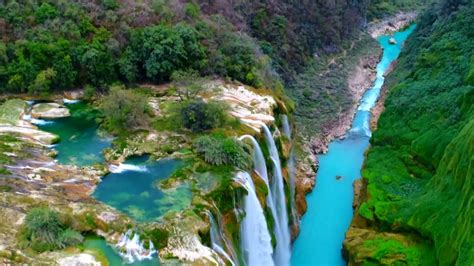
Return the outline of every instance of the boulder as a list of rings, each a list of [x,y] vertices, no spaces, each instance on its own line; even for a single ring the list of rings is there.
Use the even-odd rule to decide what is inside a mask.
[[[53,144],[59,141],[59,137],[51,133],[39,130],[34,128],[15,126],[0,126],[0,133],[7,133],[20,135],[22,137],[26,138],[29,142],[37,144],[44,146]]]
[[[32,108],[31,112],[31,116],[34,118],[44,118],[51,119],[65,117],[71,116],[70,115],[69,109],[59,104],[55,103],[38,103],[40,104],[35,104]]]

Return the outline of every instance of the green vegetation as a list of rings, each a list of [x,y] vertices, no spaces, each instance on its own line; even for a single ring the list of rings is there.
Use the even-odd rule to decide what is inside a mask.
[[[370,20],[376,19],[380,19],[384,17],[389,15],[393,15],[401,11],[419,11],[423,8],[435,2],[435,0],[375,0],[370,2],[367,12],[367,18]]]
[[[169,233],[167,230],[159,228],[154,228],[150,230],[145,232],[143,236],[146,240],[146,238],[150,239],[153,243],[153,244],[157,249],[161,249],[166,247],[168,243]]]
[[[175,5],[167,1],[153,1],[142,3],[119,1],[100,1],[92,3],[54,0],[46,2],[37,0],[29,1],[12,1],[0,6],[0,29],[3,38],[0,42],[0,87],[2,91],[17,92],[28,92],[32,94],[44,95],[54,91],[60,91],[90,85],[101,91],[116,81],[127,83],[146,82],[167,82],[174,71],[195,70],[201,75],[215,75],[226,76],[257,87],[265,85],[278,84],[278,77],[272,73],[269,58],[263,55],[254,40],[241,33],[221,15],[208,16],[202,13],[198,4],[191,3]]]
[[[190,129],[194,132],[200,132],[208,130],[222,126],[226,121],[227,117],[225,107],[222,103],[211,101],[207,103],[201,100],[195,100],[191,101],[185,102],[181,105],[180,110],[181,121],[182,121],[184,127]]]
[[[26,105],[25,101],[18,99],[11,99],[6,101],[0,105],[0,124],[7,124],[14,125],[19,120],[21,115],[26,107]]]
[[[10,135],[0,135],[0,165],[2,165],[3,166],[12,162],[12,157],[7,154],[12,153],[16,155],[16,156],[23,157],[24,155],[24,151],[25,147],[24,143],[19,140],[14,136]],[[9,171],[2,167],[2,173],[5,174]]]
[[[371,250],[372,252],[371,256],[378,265],[382,264],[385,265],[399,265],[402,261],[408,265],[421,265],[423,264],[430,265],[434,262],[432,257],[423,257],[420,249],[427,253],[430,250],[426,250],[426,246],[420,245],[416,246],[412,243],[407,241],[402,238],[390,237],[385,235],[383,236],[378,236],[373,239],[370,239],[364,242],[363,249]]]
[[[242,143],[235,138],[218,136],[210,136],[207,135],[196,138],[193,142],[193,146],[197,152],[197,153],[201,155],[207,163],[218,166],[223,165],[231,165],[241,169],[247,169],[251,166],[252,160],[248,152],[246,152]]]
[[[378,129],[373,135],[363,175],[368,182],[368,199],[359,209],[360,215],[378,225],[379,230],[386,231],[392,230],[406,234],[418,234],[434,246],[437,261],[441,265],[471,265],[474,260],[474,225],[472,220],[473,210],[472,202],[474,193],[472,183],[474,176],[473,166],[474,146],[474,87],[471,83],[470,76],[474,67],[472,59],[474,55],[474,35],[472,28],[474,21],[474,5],[463,5],[463,1],[445,1],[439,8],[431,10],[420,19],[417,30],[407,43],[406,49],[402,54],[395,69],[386,80],[390,91],[385,104],[385,109],[378,123]],[[387,252],[396,252],[396,249],[387,249]]]
[[[49,209],[44,207],[34,208],[29,211],[25,219],[24,229],[21,236],[23,243],[26,247],[29,247],[38,252],[59,249],[80,244],[83,240],[83,236],[78,232],[70,228],[61,221],[58,213]]]
[[[368,35],[361,35],[360,39],[349,42],[344,42],[341,46],[346,51],[341,54],[323,56],[311,60],[304,72],[296,76],[295,80],[291,85],[287,92],[297,103],[297,107],[294,113],[295,121],[298,127],[298,131],[309,137],[321,137],[326,134],[325,129],[329,128],[340,121],[341,116],[345,115],[354,104],[353,93],[348,89],[348,85],[349,76],[362,58],[367,59],[374,56],[380,49],[377,42]]]
[[[135,91],[118,88],[113,88],[108,95],[103,98],[103,101],[101,106],[102,112],[105,118],[105,127],[111,131],[116,133],[126,131],[134,130],[148,126],[149,120],[147,97]]]

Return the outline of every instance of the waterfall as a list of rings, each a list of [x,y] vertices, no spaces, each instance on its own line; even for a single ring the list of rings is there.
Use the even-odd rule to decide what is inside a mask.
[[[143,172],[147,172],[148,170],[146,166],[141,166],[130,164],[121,163],[118,165],[112,165],[114,164],[109,165],[109,171],[112,173],[121,173],[127,171]]]
[[[233,244],[231,240],[224,234],[224,230],[223,225],[224,225],[222,221],[222,216],[218,208],[214,205],[215,208],[217,212],[217,222],[219,227],[219,231],[222,239],[226,247],[227,247],[228,253],[232,259],[233,262],[238,262],[238,257]]]
[[[216,223],[214,217],[210,211],[207,211],[206,213],[209,219],[210,223],[210,231],[211,245],[212,249],[225,258],[233,266],[235,265],[234,261],[225,250],[224,247],[225,242],[222,233],[220,229],[220,224]]]
[[[284,233],[281,229],[282,225],[280,224],[281,220],[279,218],[277,209],[272,189],[270,187],[267,169],[264,157],[258,142],[253,136],[249,135],[244,135],[240,137],[240,140],[246,139],[250,139],[253,145],[253,154],[254,170],[264,181],[268,189],[268,195],[266,199],[267,205],[270,209],[273,217],[274,223],[274,232],[277,243],[281,243],[285,241]],[[282,251],[277,249],[275,251],[275,257],[277,257],[277,253]]]
[[[268,127],[262,123],[262,127],[264,132],[266,142],[273,165],[273,178],[271,186],[272,195],[273,195],[274,204],[277,208],[278,223],[279,223],[282,234],[282,241],[277,242],[275,257],[275,261],[277,265],[289,265],[290,255],[290,236],[288,224],[288,218],[285,193],[284,188],[284,183],[279,156],[278,150],[272,135]]]
[[[287,115],[282,115],[281,117],[282,121],[282,125],[283,133],[288,139],[291,139],[291,129],[289,124]]]
[[[244,198],[244,202],[245,216],[241,225],[241,241],[243,257],[245,258],[246,265],[251,266],[261,266],[274,265],[272,257],[273,250],[271,242],[271,237],[268,230],[266,221],[262,207],[257,197],[254,185],[251,176],[245,172],[238,172],[234,178],[234,181],[240,184],[247,190],[248,194]]]
[[[251,140],[253,147],[253,155],[254,171],[268,184],[269,182],[267,170],[264,156],[259,145],[257,141],[253,136],[249,135],[244,135],[239,138],[239,140],[242,140],[247,139]]]
[[[292,217],[293,223],[298,223],[299,217],[298,219],[298,215],[296,211],[295,200],[295,185],[296,171],[295,156],[292,148],[287,164],[289,175],[290,198],[291,210]],[[287,138],[291,140],[292,134],[287,115],[282,115],[282,128],[283,133]]]
[[[116,246],[119,250],[120,256],[129,263],[134,263],[132,262],[148,259],[152,259],[153,255],[157,252],[152,242],[149,242],[149,247],[147,250],[144,246],[144,242],[139,240],[141,239],[138,234],[132,232],[132,230],[128,230],[126,233],[122,234]]]

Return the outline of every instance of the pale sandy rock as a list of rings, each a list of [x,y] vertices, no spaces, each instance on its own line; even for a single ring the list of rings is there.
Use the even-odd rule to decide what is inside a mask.
[[[380,21],[375,21],[369,24],[368,29],[369,34],[374,38],[376,38],[379,36],[389,34],[397,31],[409,25],[415,20],[417,16],[417,12],[400,12],[394,16],[384,20]]]
[[[101,212],[98,216],[98,218],[105,222],[105,223],[109,224],[113,222],[118,218],[119,218],[117,214],[112,212],[104,211],[105,212]]]
[[[22,136],[28,140],[33,143],[42,145],[43,146],[50,145],[52,144],[58,140],[58,136],[55,135],[51,133],[43,131],[30,127],[9,126],[5,125],[0,125],[0,134],[3,133],[17,134],[21,136]]]
[[[64,92],[64,97],[68,100],[78,100],[84,96],[84,91],[82,90],[74,90],[72,91],[68,91]]]
[[[231,108],[228,114],[240,119],[241,122],[258,132],[260,131],[261,125],[263,123],[268,124],[274,122],[273,109],[277,104],[274,98],[268,95],[260,95],[242,86],[222,85],[218,85],[216,90],[218,93],[213,99],[226,102]]]
[[[210,225],[196,215],[184,214],[177,213],[173,215],[173,217],[166,218],[167,222],[166,230],[169,230],[170,234],[167,246],[159,250],[159,254],[162,259],[170,256],[177,258],[186,265],[225,265],[221,258],[210,248],[202,244],[199,237],[198,232],[204,229]]]
[[[161,113],[159,104],[160,102],[159,98],[155,97],[149,97],[148,100],[148,104],[151,108],[155,115],[160,115],[160,113]]]
[[[32,108],[31,112],[31,116],[34,118],[47,118],[51,119],[65,117],[71,116],[70,115],[69,109],[59,104],[55,103],[38,103],[40,104],[35,104]]]
[[[59,265],[70,266],[100,266],[101,264],[100,262],[96,261],[96,259],[92,255],[84,253],[83,253],[75,255],[59,259],[57,261]]]

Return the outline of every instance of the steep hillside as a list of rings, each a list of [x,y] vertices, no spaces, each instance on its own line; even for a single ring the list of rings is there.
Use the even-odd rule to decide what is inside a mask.
[[[286,79],[292,79],[295,72],[301,71],[305,63],[314,56],[326,53],[333,53],[342,51],[342,42],[350,37],[357,36],[358,32],[366,23],[365,18],[367,6],[367,1],[332,1],[322,0],[297,2],[287,0],[269,1],[264,0],[252,1],[204,1],[200,0],[203,11],[209,14],[218,13],[229,19],[235,25],[248,32],[257,39],[264,53],[269,55],[275,60],[275,64],[280,73],[283,73]]]
[[[350,263],[373,262],[383,263],[404,262],[430,265],[433,258],[441,265],[471,265],[474,260],[473,184],[474,170],[474,85],[473,81],[474,65],[474,15],[473,1],[444,1],[441,5],[427,13],[420,19],[416,33],[409,40],[405,51],[387,80],[388,97],[376,131],[371,141],[372,147],[368,153],[363,178],[365,185],[353,223],[346,236],[345,247]]]
[[[278,87],[273,67],[288,80],[315,54],[339,52],[342,41],[353,35],[365,24],[365,1],[313,1],[296,5],[288,1],[203,1],[149,0],[140,2],[121,0],[83,1],[52,1],[8,1],[0,7],[0,32],[2,36],[0,44],[0,87],[11,92],[27,91],[38,94],[53,90],[62,90],[89,84],[96,87],[103,87],[115,81],[131,83],[145,81],[161,82],[169,80],[172,71],[187,69],[195,69],[203,75],[213,75],[226,76],[253,86]]]

